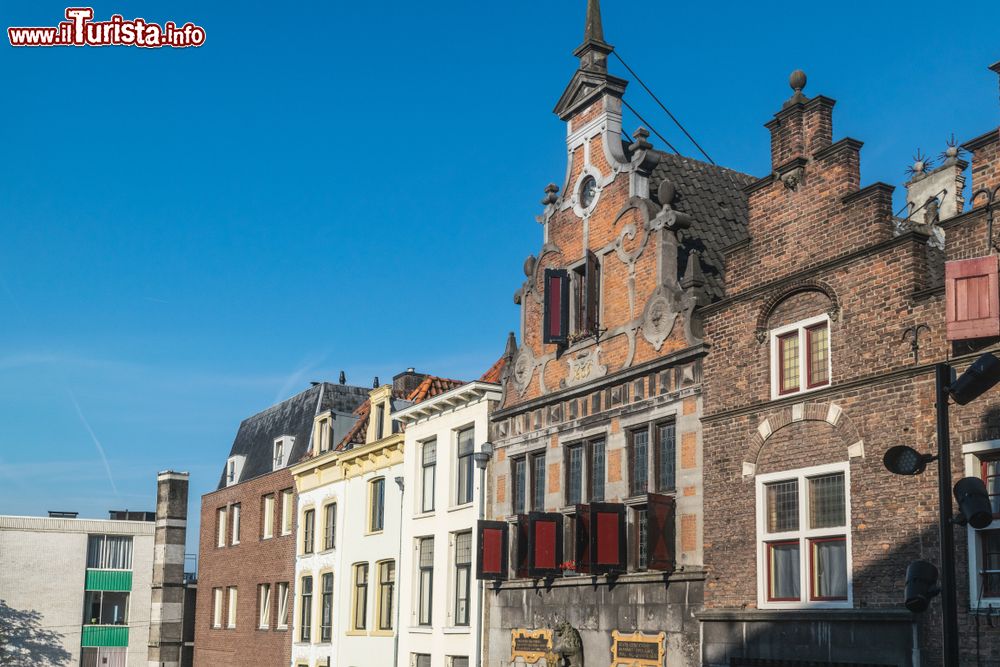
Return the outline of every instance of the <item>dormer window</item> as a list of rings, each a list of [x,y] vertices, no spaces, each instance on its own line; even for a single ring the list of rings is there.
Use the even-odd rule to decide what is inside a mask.
[[[381,440],[384,436],[384,432],[386,409],[386,403],[380,403],[377,407],[376,413],[375,436],[375,440]]]
[[[244,456],[238,455],[230,457],[227,461],[225,472],[225,482],[226,486],[231,486],[239,483],[245,458]]]
[[[236,464],[235,460],[229,460],[228,465],[227,480],[227,484],[234,484],[236,479]]]
[[[317,425],[317,432],[318,448],[320,453],[323,453],[329,450],[331,446],[331,420],[328,418],[322,418]]]
[[[829,326],[829,319],[826,314],[773,330],[771,333],[772,399],[820,388],[830,385],[831,367]]]
[[[275,439],[273,445],[273,469],[276,470],[286,466],[294,443],[294,437],[285,435]]]

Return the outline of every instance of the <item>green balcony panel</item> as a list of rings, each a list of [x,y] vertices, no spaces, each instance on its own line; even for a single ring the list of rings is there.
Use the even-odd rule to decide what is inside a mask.
[[[86,581],[85,590],[94,591],[118,591],[127,592],[131,590],[132,582],[132,572],[124,570],[104,570],[88,569],[86,572]]]
[[[110,626],[90,625],[88,626],[83,626],[82,635],[82,647],[127,647],[129,637],[128,626]]]

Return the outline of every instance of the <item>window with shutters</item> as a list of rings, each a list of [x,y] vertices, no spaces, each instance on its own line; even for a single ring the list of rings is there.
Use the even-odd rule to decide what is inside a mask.
[[[824,314],[819,316],[800,321],[771,331],[771,392],[772,398],[814,390],[830,385],[831,368],[830,324],[828,315]]]
[[[762,608],[822,606],[831,607],[850,607],[852,603],[849,516],[849,489],[847,463],[842,463],[757,476],[758,585],[759,591],[758,606]]]
[[[592,573],[618,573],[627,571],[628,556],[627,533],[625,505],[616,503],[592,503],[589,507],[589,523],[587,530],[589,541],[589,568]]]
[[[477,579],[484,580],[502,581],[507,578],[508,564],[508,526],[506,522],[480,520],[477,525],[478,540]]]
[[[561,572],[563,544],[563,515],[559,513],[551,513],[533,512],[528,515],[528,570],[531,577],[543,577],[557,574]]]
[[[568,270],[546,269],[544,273],[543,327],[543,342],[564,345],[569,342],[570,286],[570,279]]]
[[[664,571],[673,571],[675,567],[676,532],[675,513],[675,497],[652,493],[647,495],[640,538],[641,554],[640,561],[641,569]]]
[[[998,260],[996,254],[984,257],[946,262],[945,272],[946,320],[948,341],[953,341],[1000,336],[1000,291],[998,287]]]
[[[574,339],[582,338],[596,333],[599,328],[600,292],[600,264],[595,254],[588,250],[584,261],[572,270],[572,317],[571,326]]]

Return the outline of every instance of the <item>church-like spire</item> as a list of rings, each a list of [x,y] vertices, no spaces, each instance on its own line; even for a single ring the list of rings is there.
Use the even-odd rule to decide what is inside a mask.
[[[581,69],[603,72],[607,72],[607,55],[613,51],[613,47],[604,40],[603,26],[601,15],[600,0],[587,0],[586,23],[583,43],[573,52],[581,61]]]

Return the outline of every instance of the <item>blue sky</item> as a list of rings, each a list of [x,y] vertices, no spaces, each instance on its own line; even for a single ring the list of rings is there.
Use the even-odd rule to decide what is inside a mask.
[[[582,37],[584,0],[532,2],[224,3],[119,1],[94,5],[98,20],[116,13],[160,23],[193,21],[207,29],[207,44],[199,49],[0,49],[4,104],[0,193],[0,514],[40,514],[60,508],[100,517],[110,508],[153,509],[156,471],[169,468],[192,472],[192,519],[197,517],[200,495],[214,487],[240,419],[344,369],[350,382],[366,385],[406,368],[471,380],[493,363],[518,317],[511,298],[522,277],[521,261],[540,246],[539,202],[544,186],[564,176],[564,127],[550,112],[576,66],[571,53]],[[964,141],[1000,124],[996,76],[985,68],[1000,58],[997,3],[968,1],[951,13],[930,2],[845,3],[836,9],[821,3],[688,3],[604,0],[605,36],[719,163],[762,177],[769,167],[767,121],[788,96],[787,73],[800,67],[810,75],[806,93],[837,98],[834,134],[864,140],[862,179],[900,185],[916,148],[936,156],[951,134]],[[3,26],[56,25],[66,5],[42,0],[3,0]],[[626,98],[686,155],[695,151],[634,82]]]

